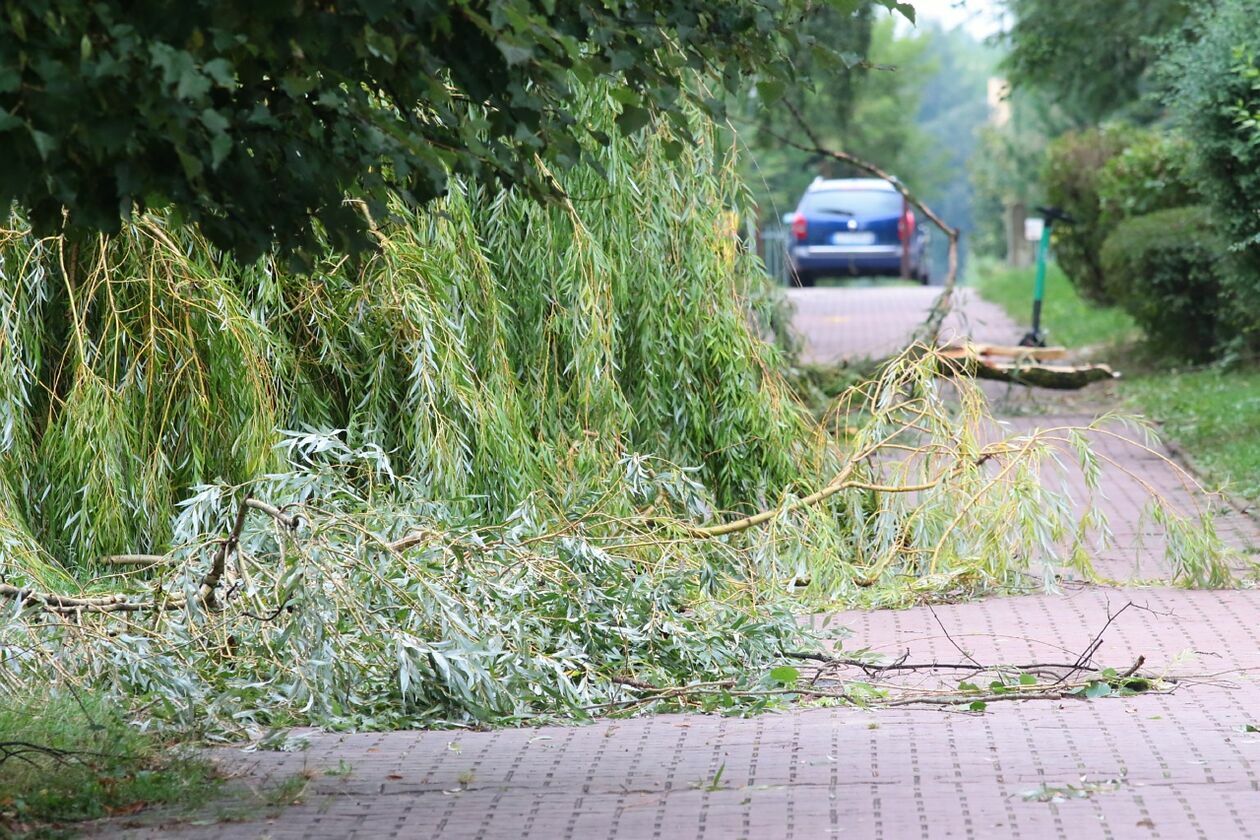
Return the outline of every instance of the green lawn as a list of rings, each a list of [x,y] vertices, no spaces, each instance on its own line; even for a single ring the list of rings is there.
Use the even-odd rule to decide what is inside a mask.
[[[89,695],[52,697],[34,690],[26,695],[0,698],[0,838],[22,836],[47,837],[72,835],[75,823],[121,813],[128,814],[150,805],[171,804],[187,808],[203,802],[219,788],[213,769],[205,760],[175,750],[158,736],[131,726],[113,705]]]
[[[1042,323],[1048,342],[1074,348],[1128,341],[1137,336],[1137,328],[1127,314],[1117,309],[1093,305],[1081,299],[1057,265],[1051,264],[1047,273],[1047,287],[1043,306]],[[1035,272],[1033,268],[1010,268],[991,261],[980,263],[975,272],[975,286],[985,298],[1000,305],[1022,326],[1030,323]]]
[[[1157,348],[1142,347],[1133,341],[1141,336],[1128,315],[1118,309],[1094,306],[1080,299],[1062,272],[1052,265],[1048,274],[1043,320],[1050,342],[1076,348],[1113,345],[1112,351],[1094,355],[1111,363],[1125,374],[1119,389],[1128,410],[1141,413],[1160,423],[1163,435],[1181,446],[1212,485],[1224,485],[1232,492],[1249,499],[1260,499],[1260,370],[1227,371],[1216,369],[1181,371],[1171,368],[1172,361],[1151,357]],[[993,262],[981,263],[976,272],[976,286],[984,297],[1002,306],[1021,323],[1028,323],[1034,273],[1033,268],[1011,269]]]
[[[1164,435],[1181,444],[1212,485],[1225,485],[1231,492],[1249,499],[1260,499],[1260,370],[1226,372],[1212,369],[1192,372],[1151,373],[1123,382],[1121,389],[1131,406],[1163,424]]]

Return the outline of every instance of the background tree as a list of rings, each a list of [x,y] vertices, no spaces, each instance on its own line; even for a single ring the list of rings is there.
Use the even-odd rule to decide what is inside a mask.
[[[1095,123],[1121,111],[1145,120],[1158,111],[1149,103],[1143,103],[1140,98],[1151,86],[1148,72],[1160,51],[1159,39],[1176,33],[1187,21],[1193,3],[1180,0],[1006,0],[1015,21],[1008,34],[1009,50],[1005,65],[1013,86],[1041,89],[1080,125]]]
[[[1220,272],[1225,319],[1231,324],[1230,352],[1260,353],[1260,173],[1260,29],[1256,24],[1256,8],[1253,0],[1222,0],[1196,23],[1194,37],[1170,51],[1161,68],[1173,123],[1188,138],[1192,153],[1192,175],[1229,247]]]
[[[828,147],[852,153],[897,175],[955,226],[969,232],[973,229],[972,188],[966,165],[976,146],[978,129],[987,118],[987,82],[997,58],[995,48],[978,42],[961,27],[947,31],[931,23],[912,29],[902,28],[894,18],[873,16],[868,9],[853,16],[854,26],[832,27],[851,34],[853,53],[868,56],[844,73],[824,76],[813,87],[794,90],[784,97]],[[830,158],[820,158],[783,143],[779,138],[800,132],[792,113],[781,103],[762,108],[754,95],[739,114],[740,133],[750,149],[743,162],[745,179],[756,196],[763,221],[772,223],[793,208],[814,176],[841,177],[854,174]],[[943,273],[948,242],[939,237],[933,242],[933,265]],[[864,33],[867,39],[865,47],[856,41]]]
[[[825,64],[836,52],[801,23],[818,14],[849,15],[868,0],[830,0],[818,8],[806,0],[789,0],[771,7],[749,0],[710,4],[684,0],[651,0],[641,3],[508,0],[464,0],[427,4],[366,0],[295,2],[193,0],[175,7],[150,0],[14,0],[0,15],[0,201],[25,207],[39,232],[72,230],[116,232],[120,219],[147,207],[173,205],[214,243],[248,260],[276,243],[288,251],[320,249],[316,223],[336,248],[352,249],[366,244],[366,220],[346,198],[361,199],[374,214],[383,213],[391,191],[414,203],[440,195],[452,171],[544,191],[553,183],[540,163],[566,166],[583,157],[580,140],[593,131],[581,123],[571,101],[572,85],[603,77],[616,80],[620,130],[633,132],[659,111],[683,125],[681,108],[688,99],[718,110],[722,101],[683,83],[691,69],[704,68],[733,91],[747,71],[760,73],[766,91],[786,88],[794,77],[790,58],[801,55]],[[869,0],[889,7],[910,8],[890,0]]]
[[[930,170],[923,196],[948,222],[962,232],[963,259],[973,246],[977,230],[976,198],[968,164],[976,156],[981,130],[988,119],[987,86],[998,58],[996,49],[991,45],[979,42],[962,27],[946,30],[935,23],[922,28],[926,41],[922,60],[935,71],[921,85],[919,110],[915,120],[917,132],[923,139],[923,159]],[[934,267],[938,273],[944,270],[948,243],[943,236],[932,240]]]
[[[778,138],[799,133],[799,128],[787,105],[797,111],[827,148],[845,151],[876,164],[921,189],[932,168],[928,143],[915,126],[920,87],[933,68],[924,57],[927,39],[918,33],[899,34],[892,16],[876,19],[867,7],[839,20],[833,16],[817,18],[817,37],[824,38],[828,31],[847,33],[844,43],[836,48],[851,65],[828,71],[814,66],[799,75],[814,81],[784,92],[785,103],[765,98],[760,87],[751,90],[740,106],[738,128],[750,151],[745,164],[745,179],[756,196],[764,218],[773,219],[793,209],[808,183],[818,176],[843,178],[854,174],[835,162],[788,146]]]
[[[763,219],[774,219],[793,208],[800,194],[817,173],[817,163],[806,153],[788,146],[772,135],[781,131],[791,132],[795,124],[787,106],[799,112],[809,123],[830,135],[843,131],[850,123],[857,95],[857,68],[870,54],[874,11],[867,5],[848,13],[833,9],[812,17],[806,22],[811,37],[829,39],[845,64],[839,67],[817,67],[813,55],[804,55],[796,62],[801,83],[779,91],[773,87],[748,85],[735,100],[733,111],[735,127],[748,151],[740,160],[744,181],[750,185]]]

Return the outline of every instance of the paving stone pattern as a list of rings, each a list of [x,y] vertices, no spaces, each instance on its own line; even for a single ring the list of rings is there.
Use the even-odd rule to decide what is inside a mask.
[[[807,339],[803,354],[804,361],[824,363],[887,356],[903,348],[920,325],[941,291],[938,287],[904,287],[873,286],[850,288],[821,287],[788,289],[788,295],[796,310],[794,325]],[[982,299],[972,289],[962,288],[956,291],[956,305],[942,326],[942,340],[968,336],[982,343],[1015,344],[1023,333],[1001,308]]]
[[[1037,662],[1073,660],[1119,609],[1132,601],[1108,629],[1095,661],[1122,670],[1144,655],[1146,672],[1181,677],[1173,693],[1120,698],[992,703],[983,714],[912,707],[867,711],[844,707],[795,710],[742,719],[697,715],[662,715],[573,727],[342,735],[311,733],[307,750],[293,753],[219,751],[218,759],[238,776],[237,787],[265,788],[304,772],[312,777],[302,804],[232,822],[100,826],[107,836],[206,838],[573,838],[953,838],[1240,838],[1260,835],[1260,732],[1246,731],[1260,722],[1260,594],[1253,590],[1189,591],[1163,587],[1107,589],[1068,582],[1060,593],[895,611],[847,613],[830,619],[854,632],[844,645],[922,661]],[[921,289],[809,289],[794,293],[816,356],[877,355],[910,332],[935,292]],[[1102,439],[1098,445],[1132,475],[1110,477],[1103,487],[1118,543],[1098,560],[1101,573],[1121,580],[1165,576],[1157,532],[1141,520],[1145,483],[1187,511],[1202,503],[1161,457]],[[1256,545],[1260,530],[1249,516],[1234,511],[1222,519],[1223,533],[1241,548]],[[968,298],[969,324],[1012,333],[1013,325],[984,301]],[[1013,418],[1016,431],[1089,418],[1043,416]],[[909,674],[897,684],[939,689],[940,677]],[[1079,495],[1084,487],[1069,469],[1062,478]],[[820,334],[829,317],[843,330]],[[1074,799],[1069,786],[1090,791]]]

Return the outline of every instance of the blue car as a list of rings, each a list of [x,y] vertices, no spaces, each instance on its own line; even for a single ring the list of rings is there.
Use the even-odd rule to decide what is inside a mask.
[[[788,248],[789,271],[793,284],[812,287],[819,277],[862,276],[897,276],[915,279],[925,285],[931,283],[926,251],[927,235],[922,226],[918,225],[912,208],[890,182],[880,179],[818,179],[808,187],[795,212],[785,219],[790,225]]]

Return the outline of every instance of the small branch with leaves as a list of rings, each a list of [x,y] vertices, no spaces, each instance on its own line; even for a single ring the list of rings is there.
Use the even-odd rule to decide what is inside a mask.
[[[702,706],[716,698],[782,698],[808,701],[830,699],[870,708],[916,706],[957,708],[978,713],[991,703],[1036,700],[1094,699],[1115,694],[1134,694],[1173,689],[1179,679],[1142,674],[1147,659],[1140,654],[1128,667],[1118,670],[1095,665],[1093,661],[1106,634],[1116,620],[1129,609],[1151,609],[1129,602],[1113,612],[1108,606],[1105,622],[1073,661],[1012,664],[988,664],[980,662],[954,639],[933,609],[931,614],[947,640],[959,651],[965,661],[910,661],[908,652],[888,664],[859,656],[837,656],[816,652],[786,651],[785,658],[816,665],[812,672],[785,665],[768,672],[769,687],[738,686],[732,681],[694,683],[683,686],[660,687],[634,678],[618,678],[613,681],[634,693],[633,697],[598,705],[590,710],[628,713],[663,701]],[[886,686],[882,688],[848,679],[844,671],[857,668],[866,679],[911,674],[949,673],[950,687],[931,689]]]

